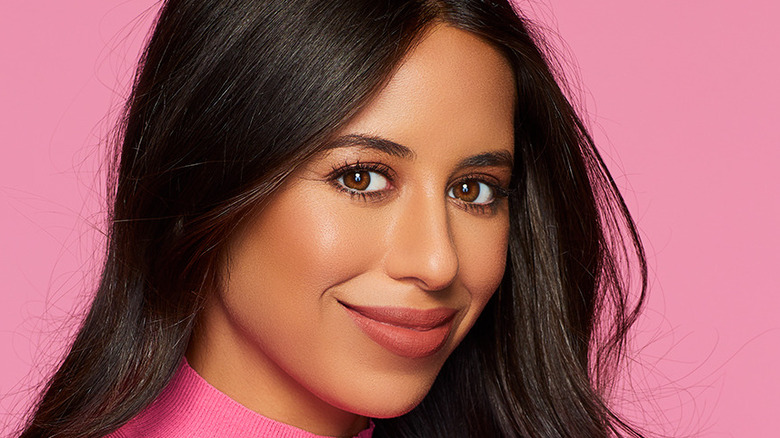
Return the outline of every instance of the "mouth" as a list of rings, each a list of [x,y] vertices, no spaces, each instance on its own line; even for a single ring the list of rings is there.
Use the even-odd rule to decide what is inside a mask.
[[[383,307],[361,306],[346,303],[339,301],[357,326],[372,340],[389,351],[400,356],[412,358],[420,358],[430,356],[441,350],[449,337],[457,310],[449,308],[420,309],[396,307]]]

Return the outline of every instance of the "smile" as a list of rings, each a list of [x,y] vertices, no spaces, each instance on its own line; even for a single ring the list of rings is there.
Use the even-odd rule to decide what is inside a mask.
[[[457,310],[448,308],[438,308],[426,310],[396,307],[378,307],[360,306],[349,304],[339,301],[355,323],[370,339],[391,352],[400,356],[412,358],[420,358],[432,355],[441,350],[449,336]]]

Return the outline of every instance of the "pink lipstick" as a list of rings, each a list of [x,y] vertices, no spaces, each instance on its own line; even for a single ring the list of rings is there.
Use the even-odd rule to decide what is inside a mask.
[[[451,330],[456,310],[443,307],[425,310],[409,308],[357,306],[339,301],[345,308],[357,326],[372,340],[386,349],[398,355],[411,358],[421,358],[434,354],[444,346]]]

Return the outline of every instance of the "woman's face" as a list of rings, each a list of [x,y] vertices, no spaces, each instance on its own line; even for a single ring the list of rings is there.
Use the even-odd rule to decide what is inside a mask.
[[[213,385],[246,406],[266,416],[319,434],[347,435],[365,426],[365,417],[394,417],[408,412],[423,399],[448,356],[467,333],[498,286],[504,272],[509,227],[507,199],[502,196],[510,181],[514,139],[513,115],[516,96],[511,67],[498,51],[473,34],[442,25],[435,27],[405,59],[384,89],[340,131],[334,146],[313,158],[288,180],[263,209],[231,241],[223,289],[208,302],[187,356],[194,368]]]

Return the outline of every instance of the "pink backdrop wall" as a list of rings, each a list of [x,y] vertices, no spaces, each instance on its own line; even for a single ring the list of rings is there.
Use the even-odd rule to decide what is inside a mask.
[[[650,430],[672,436],[738,437],[775,436],[780,426],[780,376],[774,363],[780,358],[780,290],[775,279],[779,268],[780,160],[780,61],[778,57],[780,4],[772,0],[735,1],[660,1],[650,2],[550,0],[521,3],[560,37],[551,39],[578,67],[575,95],[581,99],[597,141],[633,212],[648,248],[651,287],[647,309],[635,332],[637,354],[621,409]],[[54,360],[73,325],[72,318],[94,280],[94,268],[100,257],[101,202],[100,145],[127,90],[134,60],[156,7],[153,0],[38,0],[6,4],[0,16],[0,247],[0,396],[0,422],[16,422],[30,398],[32,385],[47,371],[44,360]]]

